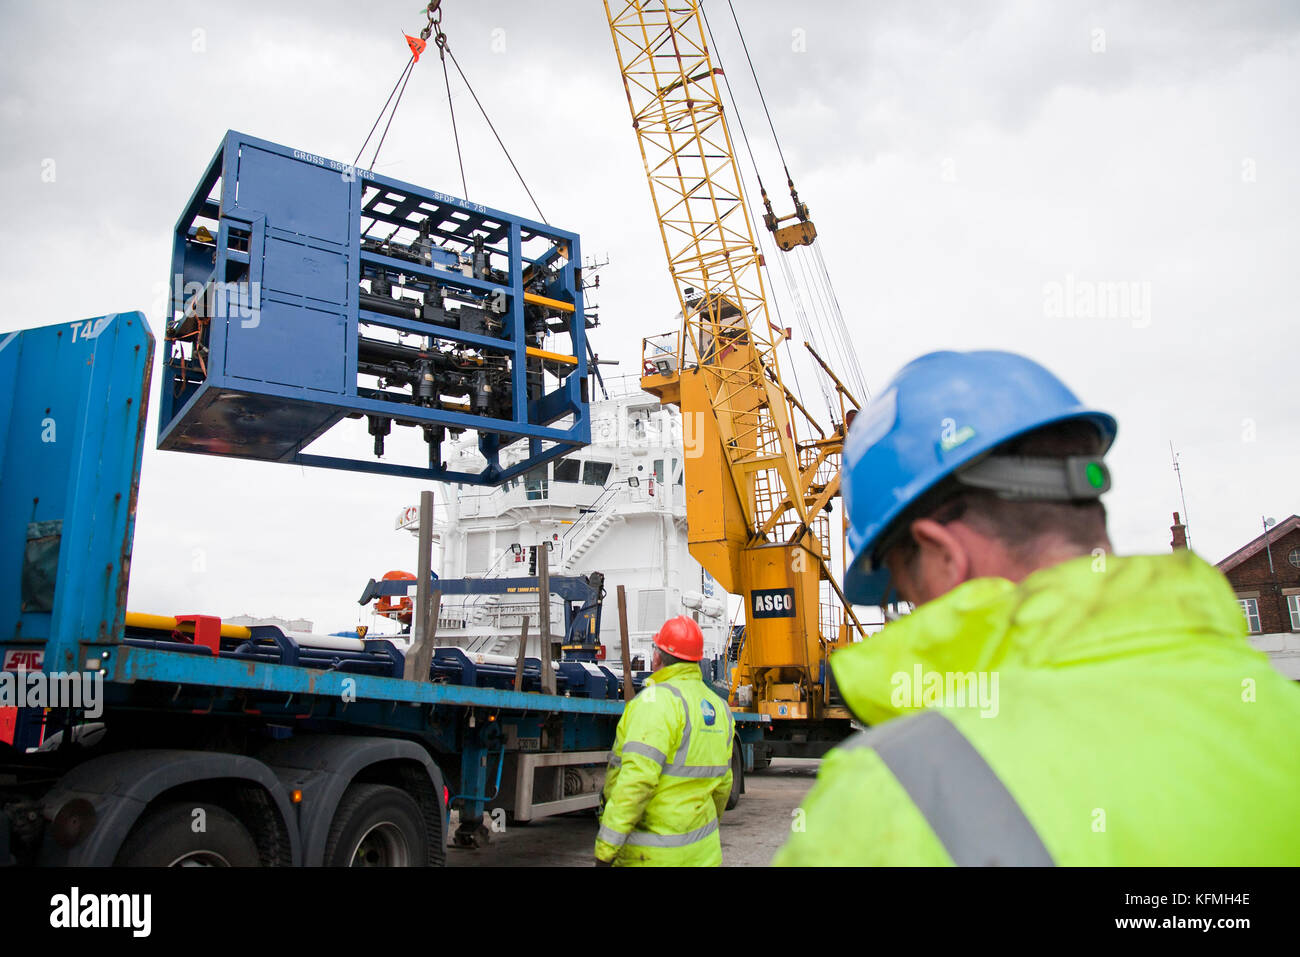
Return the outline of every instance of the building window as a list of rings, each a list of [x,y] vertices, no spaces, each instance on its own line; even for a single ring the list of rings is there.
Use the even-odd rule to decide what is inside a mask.
[[[1257,604],[1257,599],[1238,599],[1238,604],[1242,609],[1248,623],[1250,633],[1257,634],[1261,631],[1260,621]]]
[[[543,500],[548,498],[548,488],[547,465],[541,465],[525,473],[526,500]]]
[[[1300,595],[1291,595],[1287,597],[1288,610],[1290,614],[1291,628],[1294,631],[1300,631]]]
[[[1294,548],[1287,555],[1289,563],[1298,568],[1300,568],[1300,547]]]

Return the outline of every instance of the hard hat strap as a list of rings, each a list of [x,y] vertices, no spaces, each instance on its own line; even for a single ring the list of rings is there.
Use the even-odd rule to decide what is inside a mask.
[[[1001,498],[1011,500],[1044,501],[1083,501],[1096,499],[1111,488],[1110,472],[1104,462],[1096,456],[1040,457],[1026,456],[990,455],[957,469],[953,476],[961,486],[993,491]]]
[[[869,559],[864,555],[864,572],[882,569],[884,556],[910,533],[911,521],[929,516],[965,488],[992,491],[1000,498],[1013,501],[1094,501],[1111,488],[1110,472],[1104,462],[1097,456],[1041,457],[1033,456],[989,455],[957,469],[950,477],[931,489],[898,518],[880,538]],[[961,510],[942,519],[942,524],[957,520],[965,510]]]

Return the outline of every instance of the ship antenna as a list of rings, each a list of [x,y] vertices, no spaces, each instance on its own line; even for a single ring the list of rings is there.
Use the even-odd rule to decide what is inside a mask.
[[[1171,439],[1170,441],[1170,447],[1173,469],[1176,475],[1179,487],[1182,510],[1183,522],[1186,530],[1187,544],[1188,549],[1191,550],[1190,522],[1189,520],[1181,476],[1181,470],[1178,455],[1175,451]]]

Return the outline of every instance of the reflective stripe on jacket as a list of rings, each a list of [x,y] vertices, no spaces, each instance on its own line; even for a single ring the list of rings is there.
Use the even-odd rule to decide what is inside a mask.
[[[722,852],[717,828],[732,785],[731,763],[735,721],[725,703],[704,684],[698,664],[687,662],[664,667],[649,677],[643,690],[628,704],[619,723],[604,787],[604,806],[595,848],[595,857],[621,865],[719,866]]]
[[[1034,573],[1018,585],[1001,578],[970,581],[831,659],[843,700],[872,729],[845,742],[825,758],[791,836],[773,863],[787,865],[1057,864],[1062,865],[1300,865],[1300,691],[1245,641],[1246,622],[1223,575],[1188,551],[1169,555],[1075,559]]]

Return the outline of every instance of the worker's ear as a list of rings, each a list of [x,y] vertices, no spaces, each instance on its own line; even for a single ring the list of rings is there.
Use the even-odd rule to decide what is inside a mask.
[[[911,567],[913,571],[913,587],[916,593],[915,604],[922,604],[946,593],[971,578],[972,558],[962,538],[954,533],[953,527],[925,518],[912,521],[910,530],[919,550]]]

